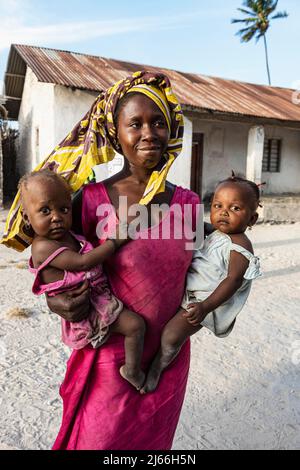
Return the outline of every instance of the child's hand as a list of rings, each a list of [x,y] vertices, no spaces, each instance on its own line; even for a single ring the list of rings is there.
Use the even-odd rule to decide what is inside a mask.
[[[183,315],[191,325],[195,326],[200,326],[201,322],[202,322],[206,315],[206,313],[203,306],[203,303],[199,302],[197,303],[192,303],[187,306],[187,310]]]

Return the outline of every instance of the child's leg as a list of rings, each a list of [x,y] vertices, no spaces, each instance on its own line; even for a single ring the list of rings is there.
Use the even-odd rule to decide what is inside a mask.
[[[120,373],[124,379],[125,379],[140,391],[145,379],[145,375],[140,368],[143,349],[143,343],[145,331],[145,323],[142,317],[131,311],[124,308],[115,322],[111,325],[110,330],[111,333],[118,333],[125,336],[125,364],[120,369]]]
[[[196,327],[191,325],[183,316],[184,311],[186,310],[180,309],[177,313],[166,325],[162,333],[161,346],[152,363],[148,372],[145,384],[141,390],[142,394],[153,391],[157,387],[162,371],[173,361],[180,351],[180,350],[186,339],[201,329],[201,325]]]

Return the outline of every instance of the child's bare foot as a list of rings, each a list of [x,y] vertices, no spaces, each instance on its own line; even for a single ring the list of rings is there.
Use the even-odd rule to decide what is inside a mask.
[[[141,394],[145,394],[151,392],[153,392],[156,388],[159,382],[160,377],[162,372],[162,370],[154,361],[151,366],[149,371],[147,375],[146,381],[140,391]]]
[[[132,385],[139,391],[143,385],[145,380],[145,374],[140,370],[134,373],[130,372],[126,367],[126,365],[123,365],[120,369],[120,375]]]

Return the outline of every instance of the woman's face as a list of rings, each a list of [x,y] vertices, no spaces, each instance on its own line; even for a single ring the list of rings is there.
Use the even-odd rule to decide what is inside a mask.
[[[118,140],[121,146],[123,155],[125,156],[130,164],[139,168],[150,169],[154,168],[160,161],[162,156],[167,149],[169,138],[169,130],[163,113],[151,99],[143,94],[133,95],[120,111],[117,126]]]

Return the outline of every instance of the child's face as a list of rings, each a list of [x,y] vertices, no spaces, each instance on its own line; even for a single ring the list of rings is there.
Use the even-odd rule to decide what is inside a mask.
[[[255,206],[255,199],[251,189],[247,187],[247,185],[236,183],[223,183],[217,187],[211,206],[211,221],[215,228],[226,234],[242,233],[245,232],[248,226],[254,225],[258,217]]]
[[[25,221],[30,223],[36,235],[49,239],[58,240],[62,238],[70,229],[72,224],[71,197],[68,191],[62,183],[57,183],[52,180],[44,178],[36,178],[29,181],[26,188],[22,191],[23,206],[23,217]]]

